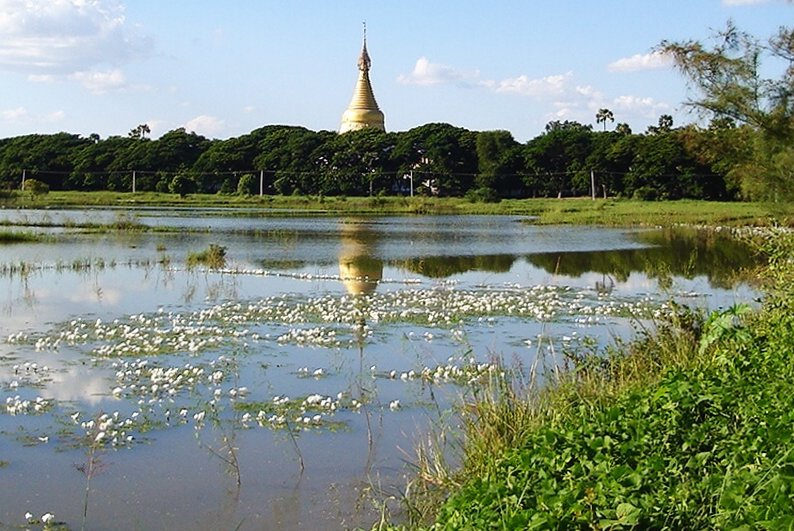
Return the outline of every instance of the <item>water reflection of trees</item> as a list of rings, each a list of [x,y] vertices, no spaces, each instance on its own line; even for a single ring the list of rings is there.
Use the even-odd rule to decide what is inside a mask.
[[[748,245],[729,236],[711,231],[678,228],[638,233],[636,237],[640,242],[652,246],[647,248],[594,251],[571,251],[530,254],[523,257],[527,262],[550,273],[574,277],[589,273],[601,273],[604,277],[604,286],[617,282],[625,282],[633,272],[643,272],[653,278],[662,279],[672,276],[691,278],[698,276],[706,276],[712,286],[718,288],[733,288],[739,280],[739,272],[757,265],[760,258],[752,252]],[[519,257],[511,254],[500,255],[444,256],[420,257],[396,261],[390,264],[430,278],[442,278],[470,271],[481,271],[499,273],[508,272]]]
[[[593,272],[609,275],[622,282],[627,280],[631,272],[643,272],[654,278],[661,278],[670,275],[688,278],[705,275],[714,288],[732,288],[738,283],[738,271],[756,266],[760,258],[754,254],[746,244],[733,238],[710,231],[670,229],[637,234],[639,240],[655,247],[638,249],[603,251],[545,253],[526,256],[528,262],[549,272],[569,276],[580,276],[586,273]]]
[[[430,278],[442,278],[470,271],[484,271],[496,273],[508,272],[516,259],[515,255],[496,255],[452,256],[419,257],[396,261],[393,265]]]

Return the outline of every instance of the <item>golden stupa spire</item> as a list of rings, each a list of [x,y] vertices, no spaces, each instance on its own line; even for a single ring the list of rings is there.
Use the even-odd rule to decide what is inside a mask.
[[[381,112],[375,99],[369,77],[369,71],[371,67],[371,60],[367,51],[366,32],[366,23],[364,23],[362,49],[358,61],[359,76],[354,91],[352,99],[347,109],[343,114],[340,129],[340,133],[371,127],[381,130],[385,130],[383,113]]]

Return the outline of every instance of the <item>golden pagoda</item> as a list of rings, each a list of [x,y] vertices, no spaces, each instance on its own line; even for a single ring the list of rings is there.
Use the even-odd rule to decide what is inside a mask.
[[[365,25],[362,50],[358,60],[359,75],[352,99],[347,109],[343,114],[339,133],[363,129],[370,127],[385,131],[384,120],[384,114],[379,108],[374,96],[369,77],[369,72],[371,65],[371,60],[367,52],[366,39],[366,27]]]

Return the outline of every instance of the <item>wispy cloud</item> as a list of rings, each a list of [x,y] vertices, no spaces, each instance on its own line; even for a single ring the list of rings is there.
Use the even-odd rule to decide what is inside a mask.
[[[48,113],[41,114],[37,113],[32,113],[26,108],[21,106],[16,108],[4,109],[0,109],[0,122],[5,123],[24,124],[29,125],[31,124],[36,125],[57,123],[63,121],[66,117],[65,111],[61,110],[52,111]]]
[[[0,0],[0,69],[26,74],[30,82],[49,82],[61,79],[77,81],[95,94],[120,88],[126,84],[120,66],[134,59],[146,56],[152,48],[151,40],[136,34],[126,21],[123,6],[116,0]]]
[[[651,98],[633,95],[610,97],[591,84],[576,84],[576,74],[572,71],[540,77],[532,77],[524,74],[499,80],[481,78],[478,70],[467,71],[446,65],[433,63],[423,56],[417,62],[411,74],[399,76],[402,83],[428,86],[448,84],[478,87],[496,94],[515,95],[536,100],[551,110],[544,116],[549,120],[574,120],[584,123],[593,123],[597,109],[607,108],[612,109],[619,121],[653,120],[663,113],[670,112],[670,105]],[[626,72],[664,67],[670,64],[668,57],[656,52],[620,59],[609,65],[609,71]]]
[[[13,122],[18,121],[27,117],[29,112],[23,107],[17,107],[12,109],[6,109],[0,110],[0,119],[5,122]]]
[[[225,121],[216,117],[207,115],[200,115],[188,121],[184,126],[185,130],[190,132],[209,137],[215,137],[220,133],[225,130],[226,126]]]
[[[630,95],[623,95],[614,99],[612,102],[613,109],[617,115],[623,113],[639,116],[648,119],[653,119],[664,113],[671,111],[671,106],[666,103],[658,101],[650,97],[641,97]]]
[[[404,84],[421,85],[437,85],[453,83],[456,84],[470,84],[476,81],[479,76],[479,71],[468,71],[457,69],[453,67],[437,63],[433,63],[425,57],[420,57],[417,61],[411,73],[407,74],[402,74],[398,77],[398,81]]]
[[[75,72],[68,77],[71,79],[77,81],[94,94],[102,94],[109,91],[118,89],[126,86],[127,82],[125,76],[121,70],[117,69],[102,72],[94,71]]]
[[[563,74],[553,75],[540,78],[530,78],[525,75],[505,79],[492,84],[493,88],[496,92],[513,93],[533,97],[542,97],[562,95],[567,89],[568,83],[573,76],[573,72],[568,72]]]
[[[769,0],[722,0],[722,4],[732,6],[741,5],[752,5],[759,4],[768,3]]]
[[[611,72],[633,72],[638,71],[659,69],[671,66],[672,62],[671,58],[666,54],[659,52],[652,52],[644,54],[638,54],[628,57],[619,59],[611,63],[607,66],[607,70]]]

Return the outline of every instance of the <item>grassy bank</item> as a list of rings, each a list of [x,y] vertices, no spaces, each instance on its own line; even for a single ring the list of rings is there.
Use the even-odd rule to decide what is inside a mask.
[[[464,440],[460,469],[451,470],[431,447],[421,448],[418,471],[404,504],[410,528],[471,529],[792,529],[794,522],[794,366],[791,362],[794,345],[794,243],[791,239],[768,246],[771,261],[764,273],[768,295],[760,312],[741,305],[706,318],[681,308],[655,331],[630,344],[605,352],[570,352],[574,370],[557,375],[553,383],[540,390],[518,381],[496,381],[460,411]]]
[[[397,197],[250,196],[193,194],[182,198],[174,194],[93,192],[53,192],[34,197],[20,193],[2,203],[6,208],[45,208],[103,206],[124,208],[150,206],[196,208],[258,209],[261,215],[309,214],[316,215],[453,214],[485,214],[533,216],[538,224],[595,224],[619,226],[638,225],[668,225],[676,223],[722,225],[766,225],[773,224],[794,225],[794,204],[783,204],[688,201],[649,202],[628,200],[598,199],[594,201],[586,198],[502,200],[494,203],[472,202],[463,198]]]
[[[19,243],[28,243],[42,241],[45,237],[28,232],[20,232],[0,230],[0,245]]]

